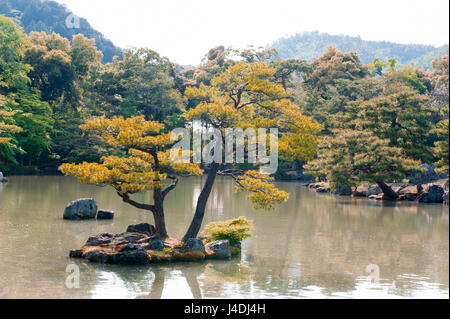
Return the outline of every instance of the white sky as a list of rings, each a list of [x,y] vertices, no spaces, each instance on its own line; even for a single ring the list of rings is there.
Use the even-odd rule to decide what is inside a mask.
[[[366,40],[382,40],[403,43],[412,43],[438,45],[449,44],[449,0],[443,0],[297,0],[159,0],[54,0],[68,6],[76,15],[86,18],[94,28],[98,30],[120,47],[148,47],[178,63],[197,65],[210,48],[219,45],[242,47],[250,44],[257,45],[265,45],[281,37],[305,31],[313,31],[359,36]]]

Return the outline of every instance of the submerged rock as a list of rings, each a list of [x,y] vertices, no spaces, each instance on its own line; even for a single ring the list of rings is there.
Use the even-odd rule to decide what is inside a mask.
[[[206,244],[205,247],[206,253],[208,258],[213,258],[223,259],[230,258],[231,256],[230,244],[228,240],[216,240],[218,241],[213,241]]]
[[[98,207],[95,199],[91,198],[85,198],[81,199],[78,199],[71,202],[67,205],[64,211],[63,218],[71,220],[92,219],[96,217]]]
[[[102,210],[98,210],[97,215],[97,219],[100,220],[113,219],[114,217],[114,212],[109,210],[105,210],[101,209]]]

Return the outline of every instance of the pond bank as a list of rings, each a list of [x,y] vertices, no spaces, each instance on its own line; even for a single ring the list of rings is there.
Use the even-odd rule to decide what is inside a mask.
[[[395,200],[402,200],[413,201],[421,203],[440,203],[449,204],[449,182],[448,178],[446,179],[437,180],[430,183],[417,185],[408,183],[391,183],[387,184],[395,193],[399,197]],[[378,185],[361,185],[352,189],[344,190],[332,190],[328,182],[315,182],[305,184],[303,185],[318,193],[332,193],[335,195],[343,196],[364,197],[373,200],[393,200],[391,198],[386,197],[381,189]]]

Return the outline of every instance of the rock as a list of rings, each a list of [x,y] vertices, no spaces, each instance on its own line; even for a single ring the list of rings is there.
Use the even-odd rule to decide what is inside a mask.
[[[85,246],[98,246],[108,244],[110,244],[114,238],[114,235],[109,233],[102,233],[94,236],[90,236],[87,241],[86,240]]]
[[[449,191],[449,179],[447,179],[444,184],[443,187],[444,191]]]
[[[121,248],[119,252],[123,252],[139,250],[145,250],[144,248],[137,244],[133,243],[128,243],[122,248]]]
[[[418,167],[425,170],[426,171],[419,173],[415,174],[414,178],[412,179],[412,183],[415,184],[424,184],[429,183],[433,180],[437,178],[437,175],[434,170],[435,166],[432,164],[423,164]]]
[[[402,198],[404,198],[411,201],[415,201],[416,199],[419,195],[422,189],[416,185],[409,185],[403,188],[398,191],[398,195]]]
[[[89,260],[90,262],[105,263],[109,261],[110,259],[107,253],[101,250],[90,250],[82,255],[83,258]]]
[[[318,189],[316,188],[330,189],[330,187],[329,183],[325,182],[315,182],[317,183],[312,183],[307,186],[310,188],[311,188]]]
[[[338,189],[334,190],[333,194],[339,196],[349,196],[353,193],[352,192],[351,188],[346,188],[348,189]]]
[[[149,236],[152,236],[156,234],[156,230],[154,226],[150,224],[146,223],[141,223],[139,224],[133,225],[129,225],[126,231],[126,232],[130,232],[141,233],[145,234]]]
[[[90,219],[95,218],[97,211],[97,204],[95,199],[89,198],[82,199],[78,199],[71,202],[65,207],[63,218],[71,220]]]
[[[144,248],[138,244],[134,243],[129,243],[122,247],[119,252],[112,255],[111,260],[112,258],[112,263],[126,265],[124,264],[135,265],[145,265],[149,264],[150,260],[148,255]]]
[[[116,246],[131,243],[140,243],[142,244],[147,242],[151,240],[151,238],[147,234],[135,232],[124,232],[126,233],[122,233],[114,235],[113,239],[112,244]]]
[[[417,201],[421,203],[442,203],[443,201],[444,190],[443,189],[440,185],[434,184],[428,184],[428,185],[425,189],[425,191],[416,198],[416,202]]]
[[[148,245],[144,247],[146,250],[150,250],[161,251],[165,248],[165,244],[160,240],[156,238],[155,238],[151,240]]]
[[[202,240],[200,239],[195,238],[191,238],[187,240],[181,248],[180,250],[183,252],[191,251],[195,250],[199,250],[203,252],[204,254],[205,250],[205,247]]]
[[[192,261],[204,259],[206,254],[204,245],[202,241],[203,240],[191,238],[186,241],[183,246],[179,248],[175,248],[170,251],[171,259],[175,261]]]
[[[230,244],[228,240],[218,240],[216,241],[210,242],[205,245],[205,249],[207,253],[207,257],[209,258],[220,259],[226,259],[231,257],[231,255]]]
[[[317,189],[316,187],[316,192],[319,193],[327,193],[328,191],[328,190],[322,187],[318,187]]]
[[[129,265],[149,265],[150,261],[149,257],[146,251],[142,247],[138,245],[129,244],[124,247],[121,251],[112,255],[112,261],[114,264]]]
[[[1,171],[0,173],[0,183],[4,183],[8,182],[8,179],[4,177],[3,173]]]
[[[89,237],[84,246],[103,246],[107,245],[114,246],[122,245],[130,243],[144,243],[150,240],[151,238],[145,234],[141,233],[134,233],[127,232],[118,234],[103,233]]]
[[[71,250],[69,254],[69,257],[74,258],[81,258],[82,256],[82,250]]]
[[[404,194],[405,199],[406,199],[410,201],[415,201],[417,199],[418,195],[411,193],[406,193],[408,194]]]
[[[369,187],[366,193],[366,196],[369,197],[373,195],[377,195],[382,194],[382,192],[381,188],[377,185],[373,185]]]
[[[113,211],[105,210],[98,210],[97,215],[97,219],[100,220],[109,219],[113,219],[114,217],[114,213]]]
[[[383,194],[379,194],[375,195],[371,195],[367,197],[370,199],[375,200],[382,200],[383,198]]]
[[[405,188],[412,185],[405,183],[392,183],[387,185],[396,193],[399,194],[400,191]]]
[[[353,196],[356,197],[365,197],[367,196],[367,192],[369,188],[366,186],[364,186],[360,185],[362,186],[357,186],[354,192],[353,191]]]
[[[445,191],[443,195],[443,203],[448,205],[449,203],[449,191]]]

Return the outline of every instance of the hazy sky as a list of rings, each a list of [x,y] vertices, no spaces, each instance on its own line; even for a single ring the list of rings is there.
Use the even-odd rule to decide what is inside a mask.
[[[183,64],[197,64],[210,48],[222,44],[226,46],[243,47],[250,44],[257,45],[265,45],[280,37],[306,31],[317,31],[335,34],[358,35],[367,40],[383,40],[404,43],[413,43],[437,45],[447,44],[449,37],[449,0],[300,0],[226,0],[222,1],[212,0],[55,0],[66,5],[77,15],[86,18],[90,24],[119,46],[149,47],[176,62]]]

